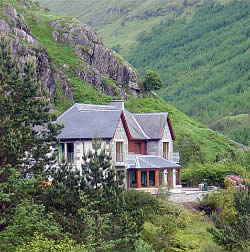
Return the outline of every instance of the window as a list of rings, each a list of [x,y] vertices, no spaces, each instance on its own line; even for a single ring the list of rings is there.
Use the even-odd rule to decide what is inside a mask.
[[[116,142],[116,162],[121,162],[125,161],[123,159],[123,142]]]
[[[136,154],[140,154],[141,152],[141,143],[135,143],[135,152]]]
[[[149,186],[155,186],[155,171],[149,171]]]
[[[83,155],[85,155],[85,144],[86,143],[82,142],[82,147]]]
[[[65,144],[67,145],[67,162],[70,163],[74,163],[74,143],[69,143]]]
[[[147,187],[147,171],[142,171],[141,174],[141,186],[143,187]]]
[[[63,162],[65,157],[65,147],[64,143],[60,143],[59,146],[59,162]]]
[[[133,188],[136,187],[136,171],[132,170],[133,171],[129,171],[129,187]]]
[[[165,159],[169,159],[169,143],[167,142],[163,142],[163,158]]]

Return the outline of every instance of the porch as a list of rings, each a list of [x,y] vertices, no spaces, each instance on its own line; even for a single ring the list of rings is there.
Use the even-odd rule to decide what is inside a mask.
[[[128,161],[129,165],[127,171],[127,187],[132,188],[144,190],[148,190],[150,188],[158,188],[159,186],[166,187],[170,189],[175,187],[181,184],[181,166],[177,164],[156,156],[144,155],[133,155],[133,159],[129,154],[130,158]]]
[[[176,186],[181,184],[181,168],[177,168],[153,169],[142,168],[140,169],[129,169],[127,172],[127,182],[128,188],[142,189],[142,190],[146,191],[150,188],[156,188],[156,190],[159,186],[164,187],[171,189],[176,187]]]

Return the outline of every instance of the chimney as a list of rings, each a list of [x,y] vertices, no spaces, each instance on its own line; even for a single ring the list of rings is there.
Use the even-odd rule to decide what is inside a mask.
[[[122,100],[112,100],[110,103],[110,105],[122,110],[123,112],[124,110],[124,101]]]

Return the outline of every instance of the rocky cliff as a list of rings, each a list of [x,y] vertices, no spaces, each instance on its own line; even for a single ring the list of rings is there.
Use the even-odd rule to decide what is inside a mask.
[[[98,90],[99,94],[104,93],[107,95],[119,97],[126,99],[131,96],[139,96],[142,92],[139,86],[137,73],[121,57],[105,47],[99,37],[88,27],[71,18],[62,18],[49,15],[30,1],[24,0],[2,0],[0,19],[0,35],[6,37],[13,46],[13,55],[15,59],[21,67],[30,57],[35,62],[36,66],[37,75],[42,83],[43,87],[47,89],[51,98],[60,98],[56,96],[59,94],[68,100],[73,100],[76,96],[78,102],[86,102],[83,97],[76,92],[86,88],[85,93],[92,88]],[[73,83],[77,81],[77,85]]]

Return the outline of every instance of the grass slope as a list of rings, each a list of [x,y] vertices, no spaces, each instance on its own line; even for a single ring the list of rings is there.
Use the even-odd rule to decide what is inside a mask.
[[[204,156],[204,161],[206,162],[214,161],[217,154],[227,151],[231,149],[235,149],[235,145],[230,142],[222,135],[214,131],[209,129],[205,126],[199,123],[186,115],[171,105],[166,103],[160,98],[142,98],[140,99],[133,99],[125,103],[127,109],[132,112],[136,113],[151,112],[164,112],[168,111],[170,114],[170,116],[177,139],[180,139],[183,134],[189,135],[192,140],[196,143],[198,143]]]
[[[142,72],[146,69],[154,69],[159,71],[165,83],[165,87],[159,93],[167,102],[172,104],[190,116],[212,127],[215,120],[218,120],[227,116],[232,116],[240,114],[249,114],[250,108],[250,66],[249,62],[250,54],[250,3],[247,1],[237,1],[226,5],[209,5],[198,10],[191,20],[180,20],[177,22],[170,21],[154,28],[151,33],[145,33],[140,36],[140,44],[130,54],[128,58],[133,65]],[[242,141],[242,138],[236,137],[235,140]],[[249,140],[249,133],[248,138],[244,141],[245,145]],[[237,133],[231,136],[241,135]]]

